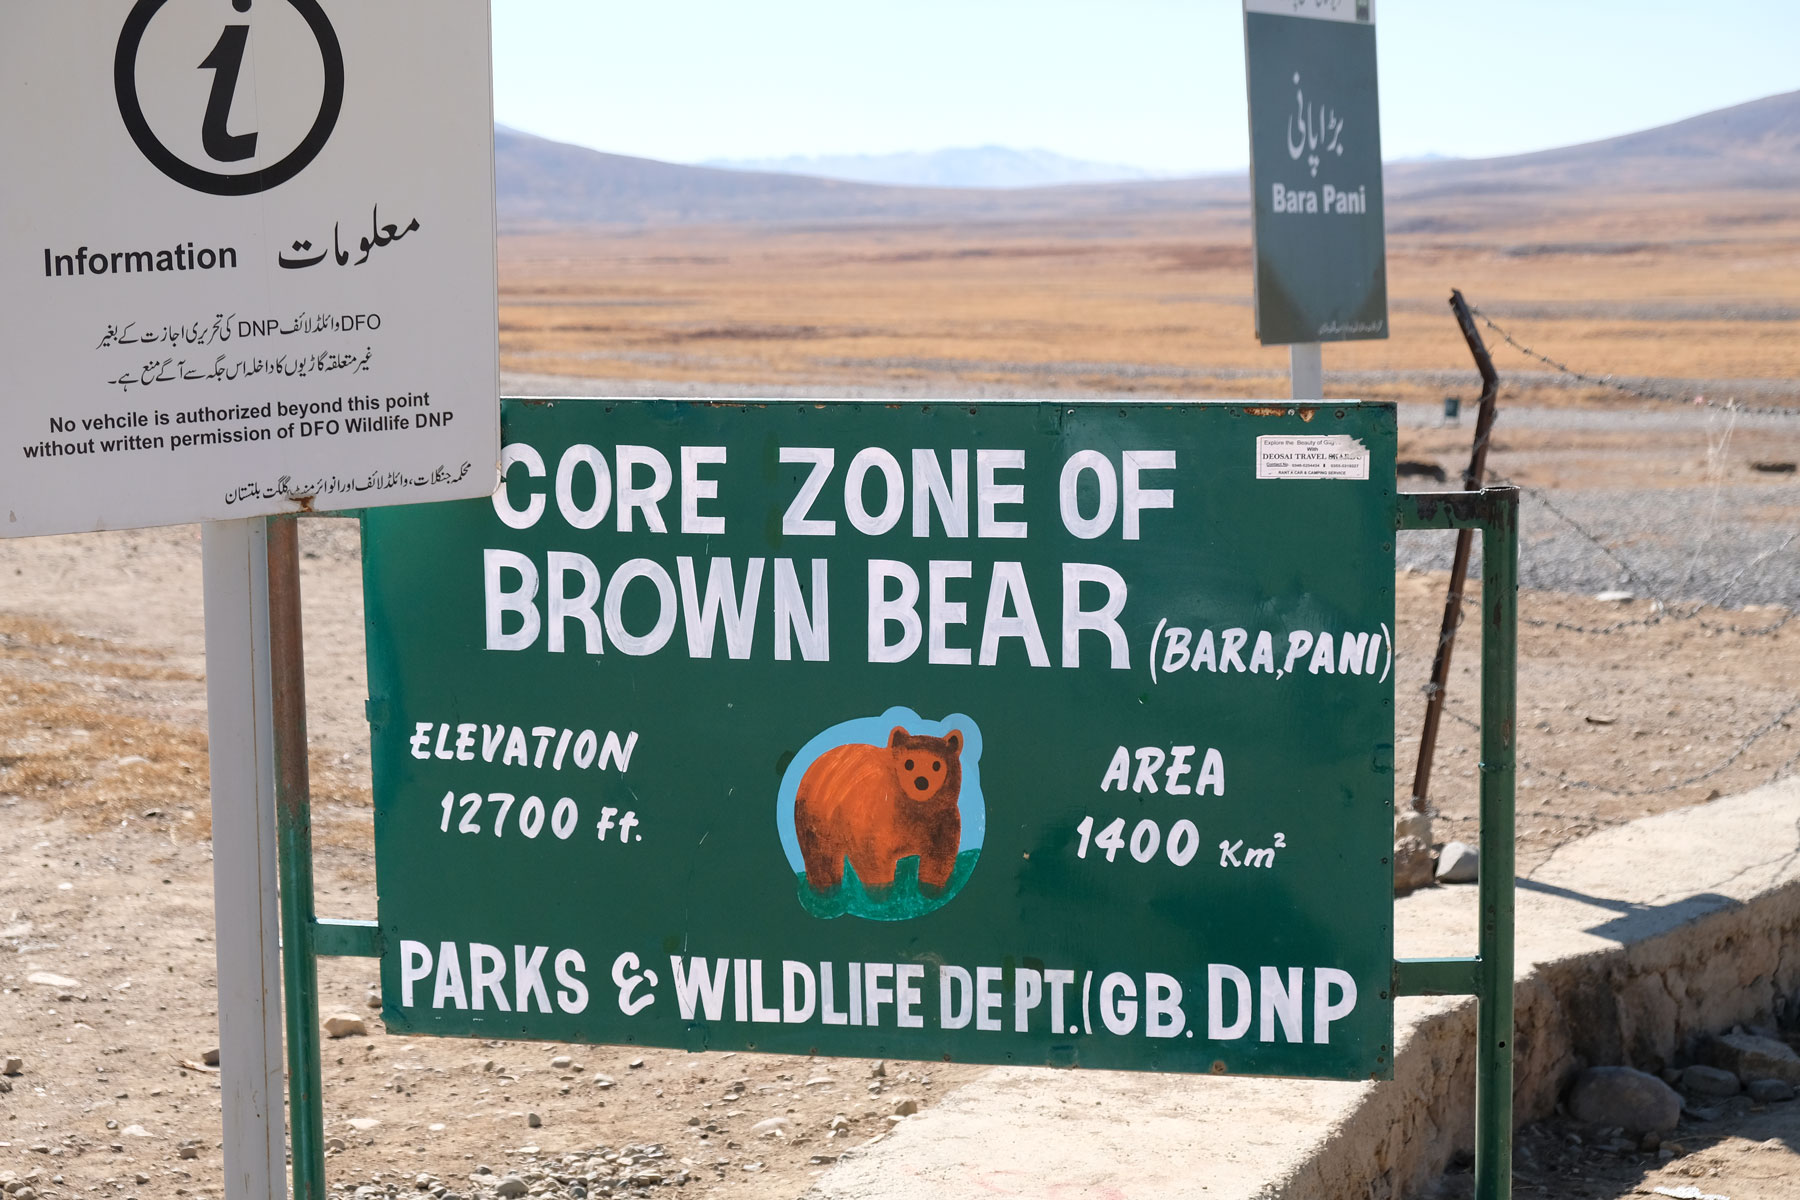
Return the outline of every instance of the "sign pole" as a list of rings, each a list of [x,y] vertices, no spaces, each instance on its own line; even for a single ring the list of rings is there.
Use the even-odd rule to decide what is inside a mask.
[[[1323,383],[1322,348],[1320,342],[1290,344],[1291,398],[1295,400],[1318,400],[1324,398]]]
[[[286,1200],[285,1155],[281,1102],[283,1080],[273,743],[274,729],[270,666],[268,549],[265,522],[258,518],[210,523],[204,527],[203,560],[213,844],[221,1093],[226,1189],[228,1200]]]
[[[1479,884],[1481,915],[1479,946],[1485,989],[1478,1002],[1478,1067],[1475,1168],[1477,1200],[1506,1200],[1510,1197],[1513,1126],[1514,1022],[1515,759],[1518,519],[1518,490],[1510,487],[1488,491],[1494,505],[1482,532],[1483,553]]]
[[[286,985],[288,1087],[294,1200],[326,1200],[316,959],[304,662],[297,517],[267,518],[276,791],[279,821],[282,946]]]
[[[1475,1159],[1475,1200],[1510,1200],[1513,1127],[1514,1032],[1515,754],[1519,491],[1505,487],[1458,493],[1412,493],[1399,496],[1396,529],[1480,530],[1483,548],[1480,805],[1479,939],[1477,956],[1396,960],[1393,990],[1397,996],[1473,995],[1477,1000]]]

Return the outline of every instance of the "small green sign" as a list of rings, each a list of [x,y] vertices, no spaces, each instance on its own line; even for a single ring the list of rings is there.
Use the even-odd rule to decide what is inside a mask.
[[[1393,407],[1376,405],[546,401],[503,403],[504,485],[493,500],[370,510],[363,519],[385,1020],[398,1033],[1345,1079],[1388,1076],[1392,1045]]]
[[[1265,345],[1385,338],[1389,336],[1375,27],[1370,0],[1245,0],[1245,30],[1251,137],[1256,332]]]

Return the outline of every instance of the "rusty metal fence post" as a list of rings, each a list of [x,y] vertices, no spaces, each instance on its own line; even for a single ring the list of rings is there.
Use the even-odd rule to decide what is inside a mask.
[[[1473,529],[1459,528],[1443,616],[1427,693],[1427,703],[1411,794],[1411,806],[1415,812],[1426,813],[1431,772],[1457,630],[1462,620],[1463,594],[1472,549]],[[1473,320],[1473,316],[1460,290],[1453,289],[1449,303],[1471,352],[1483,382],[1470,462],[1462,477],[1464,492],[1477,492],[1482,488],[1492,427],[1496,416],[1498,377],[1489,354]]]
[[[270,642],[278,835],[282,972],[284,981],[292,1173],[294,1200],[329,1200],[324,1161],[322,1077],[317,969],[319,955],[377,957],[381,947],[376,922],[318,918],[315,912],[310,811],[310,796],[297,516],[267,518]]]

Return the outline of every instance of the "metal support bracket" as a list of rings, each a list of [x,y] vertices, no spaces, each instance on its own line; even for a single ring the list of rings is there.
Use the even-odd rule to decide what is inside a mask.
[[[1477,997],[1477,1053],[1475,1167],[1477,1200],[1509,1200],[1511,1192],[1514,996],[1515,758],[1519,493],[1514,487],[1496,487],[1474,492],[1403,494],[1397,498],[1397,530],[1478,530],[1482,539],[1481,691],[1479,797],[1479,950],[1475,957],[1395,961],[1395,996],[1472,995]]]
[[[314,918],[311,923],[312,951],[317,957],[349,957],[380,958],[385,947],[378,923],[373,921]]]

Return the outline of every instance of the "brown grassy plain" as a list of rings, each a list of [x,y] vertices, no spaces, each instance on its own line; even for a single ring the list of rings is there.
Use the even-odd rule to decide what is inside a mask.
[[[724,227],[511,235],[501,242],[503,368],[511,372],[712,384],[725,391],[819,388],[1002,389],[1011,394],[1097,392],[1230,397],[1272,394],[1285,388],[1286,354],[1257,344],[1252,332],[1249,226],[1242,211],[1087,222],[787,228]],[[1669,391],[1776,404],[1794,388],[1734,385],[1739,380],[1791,381],[1800,376],[1800,210],[1785,193],[1564,197],[1553,204],[1410,200],[1390,210],[1391,339],[1328,346],[1327,371],[1359,372],[1333,389],[1374,399],[1439,400],[1447,371],[1469,372],[1469,358],[1445,303],[1454,286],[1527,342],[1589,373],[1663,379]],[[1601,389],[1543,387],[1542,366],[1501,347],[1496,350],[1513,399],[1537,404],[1620,400]]]

